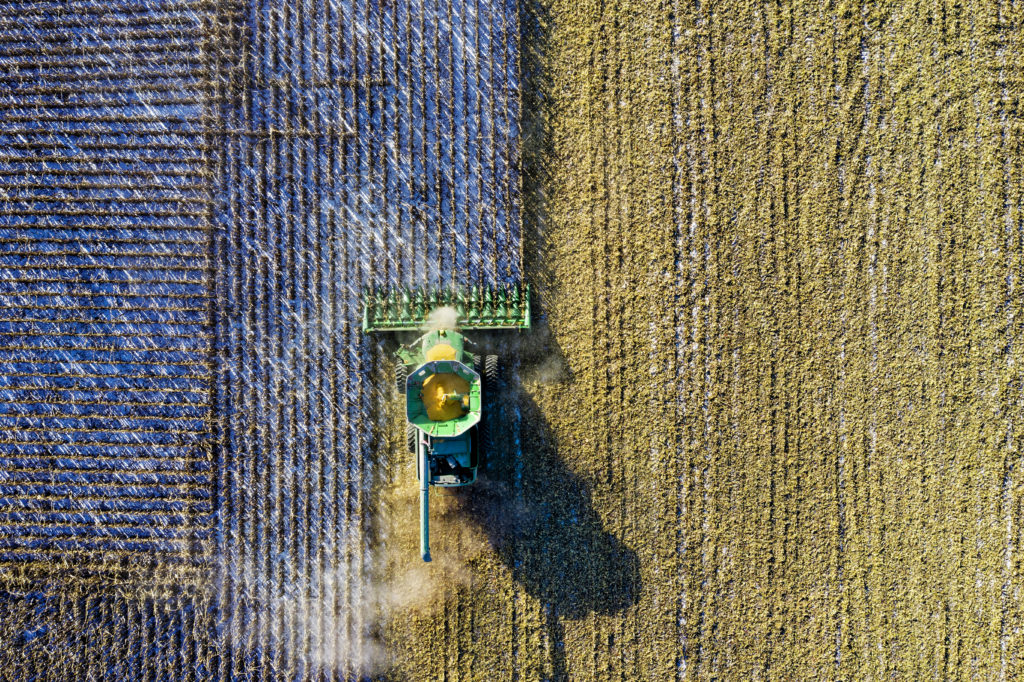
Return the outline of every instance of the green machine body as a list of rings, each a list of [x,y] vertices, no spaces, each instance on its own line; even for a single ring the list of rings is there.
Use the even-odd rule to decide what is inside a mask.
[[[489,448],[488,416],[484,409],[484,397],[498,386],[498,357],[475,352],[475,343],[461,332],[468,330],[530,329],[530,289],[517,287],[491,288],[476,287],[446,291],[397,290],[368,293],[364,300],[363,325],[364,332],[422,332],[419,336],[399,347],[395,355],[395,390],[405,403],[407,449],[415,455],[420,496],[420,552],[424,561],[431,561],[429,537],[429,491],[431,486],[455,488],[472,484],[476,479],[482,456]]]

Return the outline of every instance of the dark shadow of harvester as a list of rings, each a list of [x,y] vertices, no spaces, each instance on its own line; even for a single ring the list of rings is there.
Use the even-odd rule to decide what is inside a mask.
[[[465,508],[486,532],[493,547],[521,586],[545,606],[553,679],[566,679],[562,618],[579,619],[591,613],[610,614],[622,611],[637,602],[642,587],[638,555],[607,530],[593,506],[587,482],[569,469],[559,452],[556,438],[519,377],[529,377],[531,382],[572,383],[572,379],[542,317],[535,319],[532,335],[537,343],[519,350],[522,366],[510,365],[499,375],[498,392],[485,398],[485,412],[491,420],[491,446],[483,460],[481,478],[474,487],[465,489]]]
[[[480,485],[467,489],[468,507],[520,584],[542,602],[551,606],[561,616],[576,620],[592,612],[608,614],[623,610],[636,602],[641,586],[637,554],[605,529],[593,506],[587,483],[569,469],[559,455],[555,439],[538,407],[516,377],[505,371],[501,378],[501,391],[493,405],[484,405],[493,417],[491,450],[484,457]]]

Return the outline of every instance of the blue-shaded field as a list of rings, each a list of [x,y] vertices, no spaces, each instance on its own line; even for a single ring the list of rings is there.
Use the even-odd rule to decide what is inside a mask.
[[[209,74],[198,72],[143,83],[137,72],[159,55],[163,64],[202,63],[202,40],[183,40],[203,31],[204,15],[180,10],[136,25],[114,23],[115,11],[78,13],[76,4],[19,3],[4,5],[0,21],[0,400],[0,565],[27,561],[121,565],[127,554],[156,564],[169,558],[199,565],[209,561],[208,533],[214,475],[210,434],[212,367],[209,187],[184,187],[181,178],[210,176],[201,132],[210,122]],[[189,134],[143,134],[162,121]],[[183,504],[182,513],[156,515],[170,496]],[[99,510],[118,509],[117,518]],[[168,469],[168,457],[182,463]]]
[[[19,644],[0,660],[18,679],[350,678],[373,664],[370,523],[374,460],[382,442],[383,387],[376,384],[380,342],[360,334],[359,299],[366,286],[512,282],[520,279],[518,147],[518,23],[515,2],[292,0],[280,3],[182,0],[23,1],[0,7],[0,482],[0,578],[13,586],[0,595],[3,632]],[[122,581],[141,586],[140,568],[158,577],[145,598],[127,597]],[[98,585],[121,584],[117,595]]]

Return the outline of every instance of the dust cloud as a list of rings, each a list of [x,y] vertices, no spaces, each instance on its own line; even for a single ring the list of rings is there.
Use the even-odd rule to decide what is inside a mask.
[[[448,329],[453,330],[458,328],[458,313],[455,308],[448,306],[442,306],[432,310],[428,316],[424,326],[425,331],[432,331],[442,329]]]
[[[347,677],[361,677],[375,674],[387,665],[386,651],[375,634],[378,606],[378,593],[370,582],[360,576],[349,565],[302,571],[297,565],[283,566],[282,575],[267,575],[262,567],[235,571],[232,577],[238,589],[243,610],[236,613],[229,633],[232,646],[247,651],[271,651],[286,669],[337,673]]]
[[[443,606],[445,596],[469,585],[471,578],[468,562],[484,553],[489,545],[487,534],[468,519],[469,498],[465,490],[447,492],[435,487],[431,489],[430,510],[430,535],[432,562],[422,562],[419,552],[418,488],[415,481],[414,466],[409,468],[386,493],[389,503],[381,519],[383,534],[379,547],[382,575],[378,588],[380,617],[385,622],[395,616],[411,612],[425,614]]]

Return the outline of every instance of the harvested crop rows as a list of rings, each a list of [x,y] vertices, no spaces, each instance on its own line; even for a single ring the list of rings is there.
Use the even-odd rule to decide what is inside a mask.
[[[507,445],[490,471],[491,487],[446,503],[434,556],[462,552],[466,564],[436,566],[447,596],[395,617],[386,633],[400,679],[602,679],[1013,678],[1021,674],[1021,474],[1020,438],[1024,232],[1021,213],[1021,4],[1017,3],[919,3],[890,8],[845,3],[781,5],[554,1],[523,8],[524,261],[544,314],[541,349],[526,349],[507,375]],[[401,522],[392,522],[406,542],[401,551],[415,556],[415,538]]]

